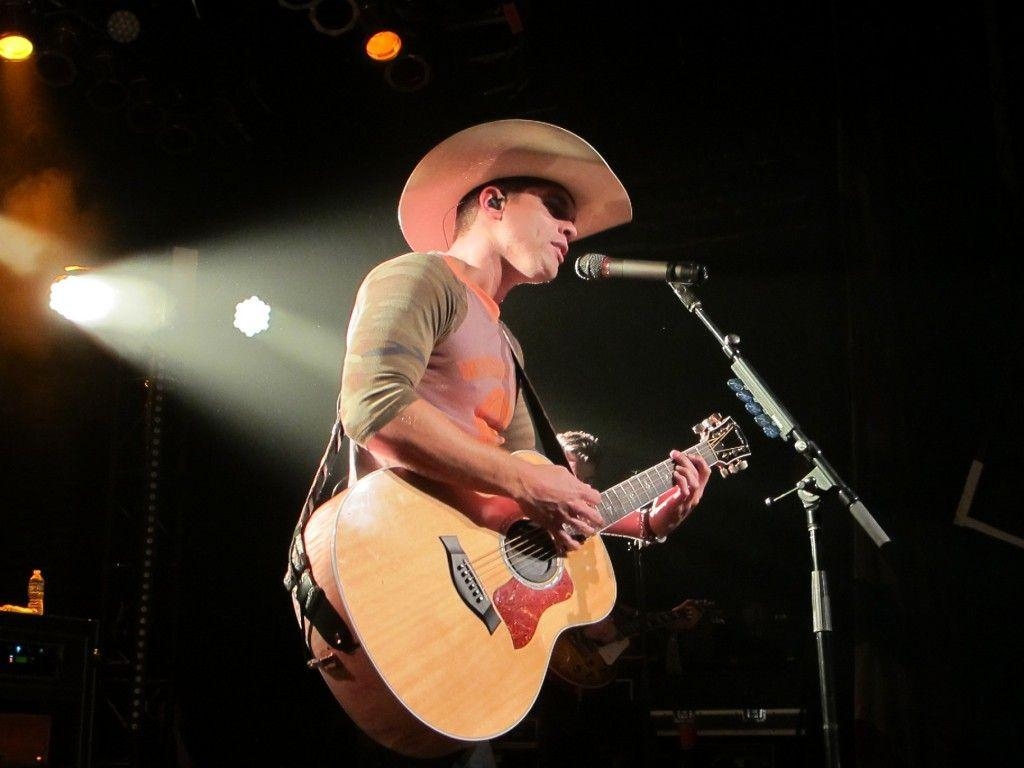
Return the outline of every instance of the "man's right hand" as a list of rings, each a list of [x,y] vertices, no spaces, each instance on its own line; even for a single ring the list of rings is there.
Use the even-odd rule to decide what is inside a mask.
[[[578,549],[582,546],[580,537],[585,538],[593,535],[606,525],[596,508],[602,498],[598,491],[579,480],[564,466],[552,464],[535,464],[524,462],[520,475],[519,490],[513,497],[529,519],[549,532],[554,540],[557,551],[561,554]]]

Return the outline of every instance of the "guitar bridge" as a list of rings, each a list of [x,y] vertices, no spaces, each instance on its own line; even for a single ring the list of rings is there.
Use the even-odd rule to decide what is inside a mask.
[[[494,633],[500,623],[500,619],[491,601],[484,590],[456,536],[440,536],[440,540],[447,553],[451,578],[457,592],[468,608],[484,623],[490,634]]]

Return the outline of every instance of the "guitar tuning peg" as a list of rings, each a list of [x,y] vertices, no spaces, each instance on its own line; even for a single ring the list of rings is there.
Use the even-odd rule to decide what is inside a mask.
[[[715,428],[719,423],[722,417],[717,413],[713,413],[700,422],[701,431],[709,431]]]
[[[730,475],[736,474],[744,470],[748,467],[748,462],[744,459],[735,461],[727,465],[720,466],[719,471],[722,477],[727,477]]]
[[[705,429],[702,421],[701,423],[693,425],[692,430],[695,435],[700,436]]]

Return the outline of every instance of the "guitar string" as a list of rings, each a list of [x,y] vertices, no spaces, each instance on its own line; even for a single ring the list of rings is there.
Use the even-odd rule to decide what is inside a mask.
[[[544,528],[535,528],[524,535],[519,535],[506,539],[506,549],[511,551],[508,560],[513,569],[525,562],[535,558],[548,550],[554,555],[551,536]],[[505,570],[503,551],[499,548],[474,561],[469,562],[478,576],[487,575]],[[644,480],[662,473],[672,462],[668,460],[622,482],[605,492],[599,508],[612,500],[612,494],[625,486],[631,486],[639,482],[642,490]],[[604,527],[608,527],[624,515],[618,515]]]
[[[546,529],[538,527],[530,530],[524,535],[519,535],[505,539],[506,547],[490,552],[475,560],[470,559],[469,563],[478,577],[505,570],[505,553],[509,551],[508,562],[515,569],[524,562],[538,557],[549,551],[554,558],[554,551],[551,538]],[[637,494],[635,486],[638,482],[644,492],[650,493],[650,487],[645,485],[645,481],[649,484],[651,475],[663,474],[673,462],[669,459],[615,485],[602,494],[603,498],[597,509],[607,504],[615,493]],[[712,459],[716,459],[714,451],[709,449],[707,456],[708,443],[696,443],[686,453],[696,453],[712,464]],[[639,504],[628,494],[632,509],[638,509],[650,501]],[[607,526],[629,513],[625,513],[616,516],[603,527]],[[608,519],[602,511],[601,518]],[[625,487],[629,488],[628,492],[622,492]],[[623,507],[621,500],[617,506]]]
[[[554,555],[551,537],[545,529],[537,528],[524,535],[519,535],[506,539],[504,546],[490,552],[475,560],[470,560],[469,563],[478,577],[488,576],[494,573],[500,573],[506,570],[504,550],[509,551],[508,562],[514,569],[523,563],[535,558],[548,550]]]
[[[510,566],[514,569],[526,562],[536,558],[547,552],[551,552],[551,559],[555,557],[551,536],[545,529],[537,527],[526,533],[507,538],[504,547],[488,553],[477,559],[470,559],[468,563],[479,577],[486,576],[506,570],[505,563],[505,551],[511,552],[507,559]],[[663,472],[673,461],[667,460],[614,486],[603,493],[605,497],[598,508],[611,500],[611,494],[622,491],[623,487],[630,486],[630,491],[635,492],[632,486],[639,480],[643,490],[643,480]],[[707,442],[698,444],[687,450],[687,453],[696,453],[701,456],[713,467],[721,461],[712,447]],[[596,534],[613,524],[628,512],[616,517]],[[649,500],[633,507],[630,512],[649,503]],[[665,491],[661,491],[652,498],[655,498]]]
[[[554,552],[551,536],[545,529],[537,527],[527,533],[505,539],[506,549],[514,553],[508,556],[509,563],[513,568],[548,551]],[[630,490],[634,495],[636,491],[632,486],[639,483],[641,490],[650,490],[644,487],[644,480],[650,482],[649,478],[663,473],[673,461],[667,460],[633,477],[622,482],[602,494],[603,498],[597,509],[613,503],[612,495],[626,486],[630,486]],[[501,571],[505,569],[502,550],[500,548],[468,563],[479,576]],[[600,530],[607,528],[627,513],[617,515]],[[644,505],[640,504],[631,507],[629,512]],[[622,508],[621,501],[615,505]],[[699,450],[701,446],[696,446],[694,450]]]
[[[547,551],[551,551],[553,557],[553,543],[550,535],[544,528],[532,528],[526,535],[521,534],[505,540],[506,548],[515,553],[508,557],[509,564],[514,568],[526,561],[534,558]],[[505,569],[502,548],[469,562],[478,575],[500,572]],[[598,508],[611,501],[611,494],[622,486],[628,485],[637,479],[634,477],[621,483],[605,492],[604,498]],[[665,461],[641,474],[646,476],[664,470],[671,461]],[[623,516],[618,515],[612,521],[607,523],[605,529]]]

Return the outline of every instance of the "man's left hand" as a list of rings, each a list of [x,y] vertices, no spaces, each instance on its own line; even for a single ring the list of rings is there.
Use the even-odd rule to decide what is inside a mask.
[[[711,474],[711,470],[706,461],[700,456],[687,454],[674,449],[669,454],[674,463],[674,487],[656,500],[648,515],[648,522],[652,534],[659,539],[666,536],[682,523],[692,512],[699,503]]]

